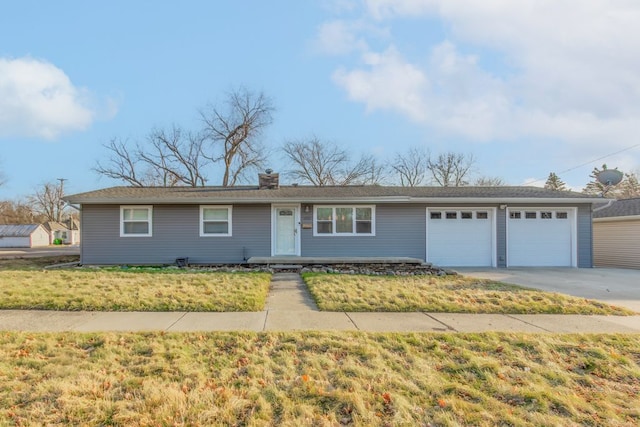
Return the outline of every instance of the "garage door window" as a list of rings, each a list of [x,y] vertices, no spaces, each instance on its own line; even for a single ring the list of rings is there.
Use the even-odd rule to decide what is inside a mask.
[[[476,212],[476,219],[488,219],[488,212],[484,211],[478,211],[480,212]]]
[[[556,219],[568,219],[568,213],[566,212],[556,212]]]
[[[461,212],[461,218],[464,219],[472,219],[473,217],[473,216],[472,212]]]
[[[540,214],[541,219],[552,219],[553,217],[552,212],[541,212]]]
[[[442,213],[440,212],[430,212],[430,218],[433,219],[441,219],[442,217]]]
[[[537,217],[537,212],[525,212],[525,219],[536,219]]]
[[[457,219],[457,212],[446,212],[446,219]]]

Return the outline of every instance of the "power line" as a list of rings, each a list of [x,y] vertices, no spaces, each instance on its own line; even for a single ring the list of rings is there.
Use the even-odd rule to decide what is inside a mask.
[[[606,155],[592,160],[576,166],[570,168],[557,173],[558,176],[598,161],[612,156],[629,150],[640,146],[640,143]],[[547,178],[540,178],[542,179],[531,180],[524,183],[523,185],[528,185],[545,180],[545,182]]]

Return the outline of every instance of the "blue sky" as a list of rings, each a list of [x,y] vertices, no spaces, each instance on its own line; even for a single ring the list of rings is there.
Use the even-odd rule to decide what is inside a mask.
[[[287,167],[277,149],[287,140],[316,136],[346,148],[355,155],[373,154],[383,161],[412,146],[423,146],[435,154],[451,150],[474,154],[477,160],[475,174],[501,177],[514,186],[573,168],[560,176],[573,188],[582,189],[592,168],[603,164],[633,172],[640,168],[640,20],[640,4],[636,1],[520,0],[454,1],[436,0],[216,1],[127,1],[93,2],[64,0],[58,2],[26,1],[6,3],[0,15],[0,168],[8,182],[0,188],[0,199],[23,197],[43,182],[65,177],[67,194],[118,184],[90,171],[105,153],[102,145],[114,137],[141,141],[152,128],[175,125],[198,128],[197,110],[207,104],[221,102],[225,93],[241,86],[270,95],[277,109],[263,142],[273,149],[271,168],[282,171]],[[210,184],[218,184],[222,174],[211,173]]]

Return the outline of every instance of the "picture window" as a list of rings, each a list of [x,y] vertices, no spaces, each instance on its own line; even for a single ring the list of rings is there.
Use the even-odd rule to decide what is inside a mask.
[[[315,235],[374,235],[374,224],[375,210],[373,206],[320,206],[315,208]]]

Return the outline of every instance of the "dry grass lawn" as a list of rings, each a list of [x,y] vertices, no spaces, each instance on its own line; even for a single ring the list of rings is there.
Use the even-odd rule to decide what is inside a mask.
[[[308,273],[302,275],[321,310],[330,311],[364,312],[369,311],[399,312],[418,311],[464,313],[549,314],[586,314],[629,315],[634,313],[627,309],[611,306],[597,301],[534,290],[493,281],[456,276],[417,276],[401,277],[327,274],[323,273]]]
[[[118,426],[301,425],[333,426],[422,425],[455,426],[531,425],[636,426],[640,424],[640,335],[417,334],[298,333],[114,334],[44,334],[0,332],[0,425],[114,425]]]
[[[175,270],[148,270],[136,272],[98,269],[49,270],[5,268],[0,270],[0,309],[86,310],[91,311],[261,311],[264,307],[270,283],[270,274],[263,273],[184,272]]]

